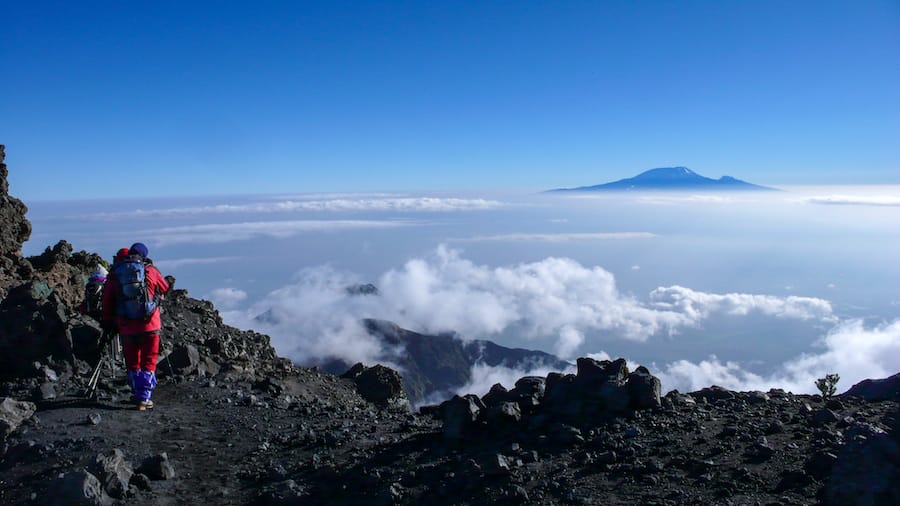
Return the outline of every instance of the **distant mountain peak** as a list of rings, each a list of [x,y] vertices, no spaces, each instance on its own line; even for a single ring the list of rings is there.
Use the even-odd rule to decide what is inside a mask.
[[[729,191],[742,190],[771,191],[775,189],[749,183],[727,175],[715,180],[701,175],[684,166],[675,166],[650,169],[641,173],[634,177],[597,185],[549,190],[549,192],[582,192],[605,191],[675,191],[686,190]]]

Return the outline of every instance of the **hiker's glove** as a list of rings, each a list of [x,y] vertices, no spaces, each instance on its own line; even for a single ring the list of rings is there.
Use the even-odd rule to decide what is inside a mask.
[[[117,333],[117,326],[115,321],[109,320],[105,320],[101,322],[101,327],[104,332],[109,334],[113,334]]]

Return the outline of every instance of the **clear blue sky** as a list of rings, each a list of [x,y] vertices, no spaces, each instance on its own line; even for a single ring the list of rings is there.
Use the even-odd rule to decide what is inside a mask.
[[[289,2],[4,2],[0,43],[0,143],[6,144],[12,194],[24,199],[87,198],[107,195],[123,172],[145,181],[127,190],[140,196],[301,191],[442,190],[513,187],[541,189],[606,182],[658,166],[684,165],[712,178],[726,174],[764,184],[843,183],[900,183],[900,1],[705,1]]]

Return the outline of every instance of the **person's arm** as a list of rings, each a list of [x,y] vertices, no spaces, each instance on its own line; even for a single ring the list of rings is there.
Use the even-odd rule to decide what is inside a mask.
[[[154,296],[162,298],[170,290],[170,286],[157,268],[149,264],[146,269],[154,286]]]

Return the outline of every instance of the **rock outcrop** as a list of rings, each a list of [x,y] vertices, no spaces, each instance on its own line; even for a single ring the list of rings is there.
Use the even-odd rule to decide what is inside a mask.
[[[30,265],[22,259],[22,245],[29,239],[31,232],[31,222],[26,218],[27,206],[20,200],[9,195],[8,170],[5,161],[5,146],[0,144],[0,230],[3,230],[0,234],[0,297],[4,296],[7,288],[21,277],[30,275]]]
[[[444,435],[450,439],[487,437],[494,438],[508,436],[514,437],[521,431],[538,431],[554,426],[589,427],[593,424],[640,410],[656,408],[661,405],[660,381],[645,368],[640,367],[630,374],[625,359],[600,361],[585,357],[577,360],[577,374],[550,373],[546,378],[526,377],[519,380],[513,389],[508,391],[502,385],[496,384],[481,399],[474,395],[456,396],[436,408],[425,408],[426,412],[440,412],[444,423]]]
[[[892,400],[896,402],[900,402],[900,372],[890,377],[882,379],[866,379],[854,385],[846,392],[840,395],[841,397],[850,396],[857,396],[871,401]]]
[[[82,251],[74,252],[71,244],[64,240],[60,240],[52,247],[48,246],[42,254],[27,259],[34,271],[33,277],[45,281],[53,290],[69,311],[75,311],[84,298],[84,286],[91,273],[100,265],[107,267],[107,263],[99,254]]]

